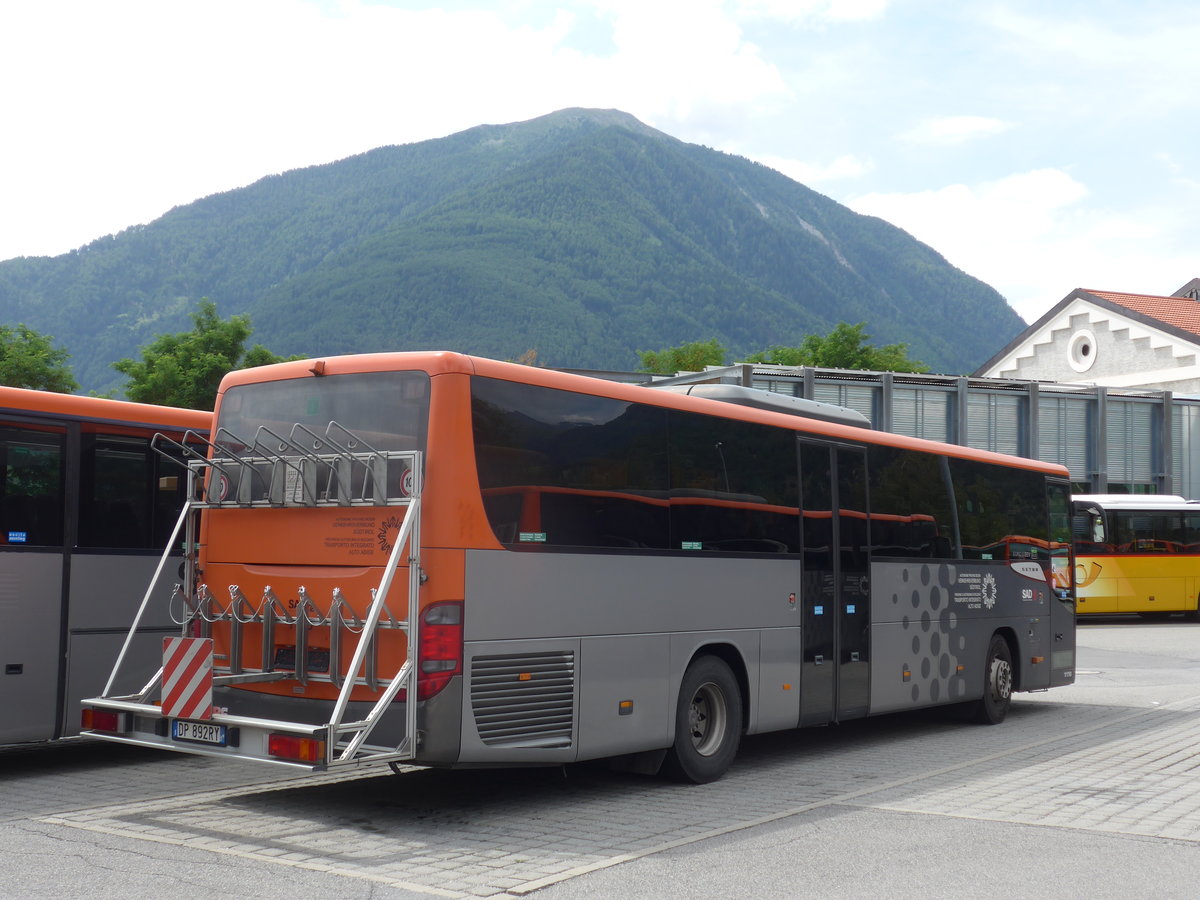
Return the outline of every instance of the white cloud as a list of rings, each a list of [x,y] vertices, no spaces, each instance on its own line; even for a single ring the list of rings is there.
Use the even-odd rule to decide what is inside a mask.
[[[739,13],[752,17],[765,17],[794,22],[818,21],[839,22],[865,21],[881,17],[889,5],[889,0],[739,0],[736,4]]]
[[[854,155],[844,155],[824,164],[814,164],[795,159],[780,157],[757,155],[752,158],[761,163],[778,171],[795,181],[808,186],[858,177],[872,170],[873,165],[870,161]]]
[[[1164,243],[1177,226],[1178,210],[1105,210],[1086,205],[1089,189],[1063,170],[1045,169],[1016,174],[993,182],[949,185],[939,189],[908,194],[873,193],[845,201],[855,211],[884,218],[938,250],[953,264],[996,288],[1028,322],[1033,320],[1077,287],[1168,293],[1193,276],[1194,259],[1182,248],[1172,248]]]
[[[1200,7],[1187,2],[1150,3],[1120,3],[1097,6],[1091,16],[1067,5],[1039,4],[1034,13],[1023,12],[1010,4],[979,5],[978,19],[993,31],[994,40],[1010,45],[1012,66],[1018,72],[1028,65],[1052,64],[1053,75],[1044,76],[1046,84],[1076,86],[1074,94],[1087,102],[1075,111],[1087,118],[1103,112],[1111,127],[1113,116],[1154,114],[1161,115],[1195,107],[1194,48],[1200,40]]]
[[[1012,127],[1011,123],[995,118],[970,115],[959,115],[925,119],[912,129],[901,135],[902,139],[913,143],[926,144],[959,144],[979,138],[992,136],[1003,133]]]
[[[572,74],[588,76],[591,86],[603,85],[610,96],[618,97],[622,109],[680,120],[714,107],[733,108],[787,92],[777,67],[763,57],[759,49],[747,40],[721,0],[668,0],[653,3],[620,1],[603,3],[611,18],[616,53],[607,59],[589,61],[586,71]]]
[[[0,84],[4,85],[6,140],[0,144],[0,256],[59,253],[128,226],[149,221],[171,207],[287,169],[326,162],[391,143],[405,143],[443,136],[481,123],[525,120],[568,106],[618,107],[690,141],[721,134],[725,122],[742,120],[755,105],[785,99],[788,91],[775,65],[748,40],[722,0],[670,0],[660,3],[601,0],[591,6],[612,35],[603,52],[583,53],[569,39],[580,10],[560,9],[524,22],[505,19],[505,9],[485,7],[452,10],[402,8],[353,0],[254,0],[113,1],[63,0],[54,3],[6,4],[0,12]]]
[[[1178,161],[1173,154],[1164,151],[1152,154],[1152,158],[1161,164],[1170,177],[1171,181],[1176,185],[1194,193],[1200,192],[1200,178],[1189,174],[1188,166]]]

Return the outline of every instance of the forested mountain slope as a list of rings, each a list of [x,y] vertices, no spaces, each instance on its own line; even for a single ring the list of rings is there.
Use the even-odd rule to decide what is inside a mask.
[[[77,378],[88,389],[120,383],[110,364],[161,333],[189,328],[188,313],[202,296],[215,300],[222,316],[248,312],[255,327],[254,339],[278,353],[326,354],[441,347],[509,359],[536,348],[541,363],[570,367],[632,369],[639,351],[716,337],[737,356],[774,345],[792,345],[841,321],[866,322],[873,343],[907,342],[912,356],[943,372],[967,372],[1024,326],[996,291],[949,265],[938,253],[884,221],[858,214],[762,165],[670,138],[617,111],[565,110],[529,122],[479,127],[442,139],[372,151],[339,162],[285,173],[172,210],[159,219],[55,258],[21,258],[0,263],[0,317],[50,333],[71,352]]]

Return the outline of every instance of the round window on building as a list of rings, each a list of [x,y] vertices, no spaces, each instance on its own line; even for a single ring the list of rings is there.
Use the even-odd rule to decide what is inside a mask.
[[[1088,370],[1094,365],[1097,354],[1097,344],[1095,334],[1089,330],[1083,329],[1075,333],[1071,338],[1068,345],[1068,361],[1072,369],[1077,372],[1084,372]]]

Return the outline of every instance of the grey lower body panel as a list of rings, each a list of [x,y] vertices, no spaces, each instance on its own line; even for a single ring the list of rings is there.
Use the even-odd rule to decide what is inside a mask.
[[[1011,645],[1018,690],[1036,690],[1050,687],[1051,616],[1058,603],[1044,577],[1027,563],[963,561],[953,563],[931,561],[877,562],[872,565],[872,664],[870,713],[874,714],[973,700],[983,695],[985,661],[991,637],[1000,632]]]
[[[747,692],[750,732],[797,726],[799,714],[799,618],[794,599],[800,569],[798,560],[637,557],[596,554],[544,554],[480,551],[468,553],[464,704],[460,761],[467,764],[509,763],[554,764],[668,748],[673,742],[678,686],[690,661],[700,652],[718,652],[734,660]]]
[[[25,553],[5,552],[0,570],[0,744],[50,740],[55,736],[59,712],[58,699],[61,628],[61,608],[58,600],[62,590],[63,556],[59,553]]]
[[[755,715],[750,732],[797,726],[799,711],[799,629],[780,629],[595,636],[531,641],[472,642],[466,646],[461,764],[558,764],[668,748],[673,742],[678,686],[690,661],[701,653],[719,651],[739,660]]]
[[[82,699],[98,695],[107,682],[136,611],[159,559],[158,555],[76,551],[70,555],[70,583],[64,624],[62,603],[64,560],[62,552],[5,552],[0,563],[0,744],[46,741],[79,734]],[[179,626],[172,623],[165,600],[176,577],[173,562],[153,590],[148,612],[132,642],[113,692],[117,694],[137,692],[153,675],[162,661],[162,636],[179,633]]]
[[[692,559],[475,551],[468,554],[465,652],[457,765],[549,765],[663,749],[673,744],[679,686],[689,662],[703,652],[730,659],[746,693],[748,733],[798,727],[804,691],[827,689],[827,684],[805,686],[801,663],[802,636],[796,601],[799,561]],[[949,563],[882,561],[871,566],[872,601],[867,641],[833,673],[839,692],[869,699],[866,708],[835,708],[823,721],[969,701],[982,696],[985,664],[992,635],[1001,633],[1010,644],[1018,690],[1040,689],[1050,685],[1051,616],[1057,604],[1041,571],[1026,564],[996,561]]]

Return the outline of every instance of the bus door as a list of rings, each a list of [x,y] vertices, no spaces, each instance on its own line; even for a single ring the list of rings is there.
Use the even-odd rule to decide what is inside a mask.
[[[866,716],[869,696],[869,531],[865,452],[859,448],[835,447],[799,441],[803,553],[801,638],[802,642],[801,726]]]
[[[1050,604],[1051,656],[1050,686],[1070,684],[1075,681],[1076,645],[1076,599],[1074,579],[1076,569],[1072,551],[1072,510],[1069,485],[1064,482],[1050,481],[1047,486],[1052,580],[1053,588]]]
[[[63,585],[65,561],[64,544],[64,495],[66,479],[66,429],[41,425],[24,429],[0,424],[0,666],[0,744],[47,740],[55,736],[60,678]]]

